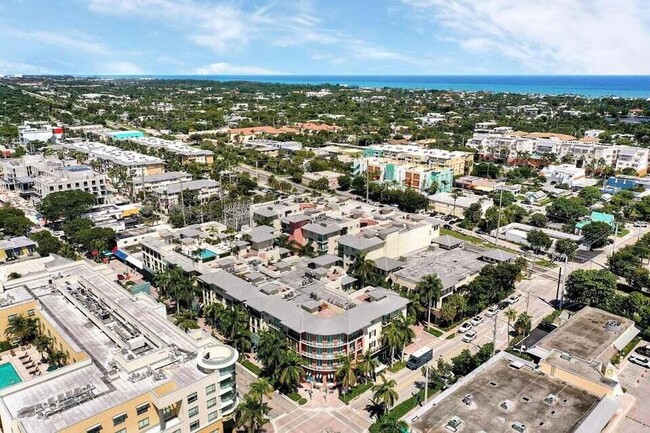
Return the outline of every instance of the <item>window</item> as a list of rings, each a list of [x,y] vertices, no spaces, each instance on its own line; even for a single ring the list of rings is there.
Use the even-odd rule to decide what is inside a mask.
[[[164,407],[161,412],[163,418],[166,419],[170,418],[172,414],[172,410],[170,406],[166,406],[168,407]]]
[[[200,426],[200,425],[199,421],[195,421],[190,424],[190,431],[194,431],[198,429]]]
[[[125,428],[124,428],[120,429],[121,430],[114,432],[117,433],[126,433],[127,431],[127,429]]]
[[[147,412],[149,408],[149,403],[147,403],[137,406],[136,407],[136,411],[137,415],[141,415]]]
[[[148,417],[138,421],[138,428],[141,430],[149,426],[149,419]]]
[[[99,424],[86,429],[86,432],[89,433],[98,433],[102,430],[102,426],[103,425]]]
[[[210,408],[216,405],[216,398],[212,398],[207,401],[207,407]]]
[[[33,316],[35,315],[35,311],[34,309],[30,309],[29,311],[28,309],[28,316],[32,317]]]
[[[116,426],[121,424],[125,422],[127,418],[128,417],[126,413],[122,413],[118,415],[113,417],[113,425]]]
[[[188,413],[189,417],[193,417],[197,415],[199,411],[198,406],[197,407],[193,407],[189,409]]]
[[[209,413],[208,417],[208,421],[211,422],[216,420],[218,416],[218,412],[216,411]]]
[[[216,390],[215,384],[212,384],[207,387],[206,388],[206,395],[208,395],[215,392],[215,388]]]
[[[196,401],[197,399],[197,394],[196,392],[190,395],[189,395],[187,399],[188,403],[192,403]]]

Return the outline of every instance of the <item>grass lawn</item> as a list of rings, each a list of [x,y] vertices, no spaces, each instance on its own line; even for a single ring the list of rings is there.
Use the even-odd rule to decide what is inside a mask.
[[[618,231],[617,237],[623,237],[629,234],[630,232],[630,230],[626,228],[623,228]]]
[[[435,336],[435,337],[439,337],[443,335],[445,333],[441,330],[433,327],[425,327],[424,330],[428,333]]]
[[[440,231],[440,235],[447,235],[475,244],[481,245],[485,247],[491,248],[495,248],[492,241],[487,241],[478,237],[457,232],[449,229],[441,228]],[[498,248],[518,255],[521,252],[499,245]]]
[[[357,397],[362,394],[373,386],[373,382],[368,382],[366,383],[360,384],[350,390],[347,394],[339,396],[339,399],[346,404]]]
[[[257,376],[260,376],[262,372],[262,369],[248,360],[244,359],[240,361],[240,364],[249,370],[254,374]]]
[[[406,362],[404,361],[394,362],[393,366],[389,367],[388,370],[393,373],[396,373],[401,370],[406,366]]]
[[[387,414],[382,417],[389,417],[395,419],[400,419],[417,406],[424,398],[424,390],[420,390],[416,395],[398,404]],[[379,422],[371,425],[369,429],[370,433],[381,433],[381,430],[379,428]],[[430,398],[440,390],[436,387],[429,387],[428,397]]]

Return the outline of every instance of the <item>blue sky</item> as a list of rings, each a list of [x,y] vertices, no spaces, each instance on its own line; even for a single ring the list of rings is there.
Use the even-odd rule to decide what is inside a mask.
[[[24,73],[103,74],[337,74],[343,75],[386,74],[650,74],[650,2],[644,0],[250,0],[1,0],[0,5],[0,74]]]

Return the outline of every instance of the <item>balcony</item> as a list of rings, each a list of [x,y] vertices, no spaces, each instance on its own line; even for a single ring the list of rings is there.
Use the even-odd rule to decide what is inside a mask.
[[[344,355],[345,355],[345,351],[338,351],[340,352],[328,353],[323,353],[319,354],[315,353],[303,352],[299,353],[303,356],[307,358],[314,359],[338,359],[339,356]]]
[[[300,342],[312,347],[335,347],[344,346],[348,343],[338,340],[336,340],[331,342],[327,341],[323,341],[319,342],[308,340],[301,340]]]

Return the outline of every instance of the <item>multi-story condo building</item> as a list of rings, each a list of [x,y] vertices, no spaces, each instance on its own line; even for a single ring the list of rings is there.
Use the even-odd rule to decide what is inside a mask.
[[[416,163],[400,163],[391,159],[375,157],[368,158],[359,158],[354,160],[352,165],[353,175],[362,174],[367,172],[368,176],[371,180],[382,182],[392,183],[413,189],[422,192],[428,192],[433,185],[437,185],[437,192],[450,192],[453,185],[454,172],[451,168],[437,169],[431,169],[428,165]]]
[[[183,172],[166,172],[162,173],[140,177],[135,177],[131,179],[133,193],[138,193],[141,191],[151,191],[157,188],[181,182],[188,182],[192,181],[192,177],[189,173]]]
[[[363,153],[363,157],[381,157],[398,162],[411,163],[416,163],[424,165],[431,169],[439,170],[444,169],[451,169],[456,177],[470,172],[473,165],[473,154],[468,152],[456,151],[452,151],[408,145],[400,145],[382,144],[369,146]]]
[[[130,140],[148,148],[161,149],[179,156],[182,164],[187,164],[192,163],[204,165],[210,165],[213,163],[214,155],[213,151],[196,148],[179,141],[174,141],[153,137],[141,137]]]
[[[36,196],[42,199],[51,193],[72,190],[81,190],[92,194],[96,196],[97,204],[104,204],[109,194],[107,187],[107,176],[94,171],[91,167],[83,165],[77,165],[73,166],[61,167],[42,172],[34,181],[34,189]]]
[[[57,259],[48,263],[46,269],[5,283],[0,306],[0,323],[5,330],[10,317],[22,316],[38,319],[39,333],[50,338],[54,349],[66,355],[66,365],[55,369],[39,363],[40,355],[34,348],[24,347],[2,358],[12,378],[0,392],[0,423],[3,431],[28,433],[57,432],[65,433],[136,432],[203,433],[223,432],[223,418],[232,416],[237,404],[235,365],[238,355],[237,351],[221,343],[200,329],[185,333],[166,318],[165,306],[144,293],[133,295],[113,282],[114,271],[103,265]]]
[[[61,160],[55,157],[45,157],[41,155],[26,155],[21,158],[1,160],[0,165],[2,169],[2,178],[5,188],[12,190],[17,190],[24,194],[34,195],[41,200],[51,193],[72,190],[82,190],[94,194],[97,198],[97,204],[103,204],[108,196],[106,175],[94,171],[91,167],[84,165],[77,165],[73,159]]]
[[[87,154],[89,158],[94,159],[100,162],[103,170],[114,167],[121,167],[125,168],[129,177],[139,177],[156,174],[164,173],[164,161],[159,158],[131,151],[125,151],[116,147],[96,142],[64,142],[60,144],[64,149],[68,150],[81,152]]]
[[[349,355],[355,360],[365,351],[375,354],[384,349],[381,340],[384,327],[398,315],[405,315],[408,300],[389,290],[367,287],[350,293],[333,287],[333,283],[348,278],[336,264],[338,259],[328,260],[331,256],[321,256],[311,260],[303,259],[280,262],[271,268],[265,268],[276,277],[269,279],[263,278],[254,284],[224,270],[219,270],[199,276],[198,280],[203,288],[204,299],[209,303],[220,302],[226,306],[245,305],[251,316],[250,326],[253,333],[257,334],[263,330],[274,329],[285,335],[291,348],[301,356],[309,379],[321,384],[332,384],[336,382],[335,374],[341,355]]]
[[[186,182],[178,182],[155,188],[151,191],[158,199],[159,206],[164,212],[168,212],[170,208],[181,203],[181,198],[184,193],[189,194],[196,193],[196,199],[201,203],[205,203],[212,196],[219,193],[220,190],[218,182],[211,180],[202,179]]]

